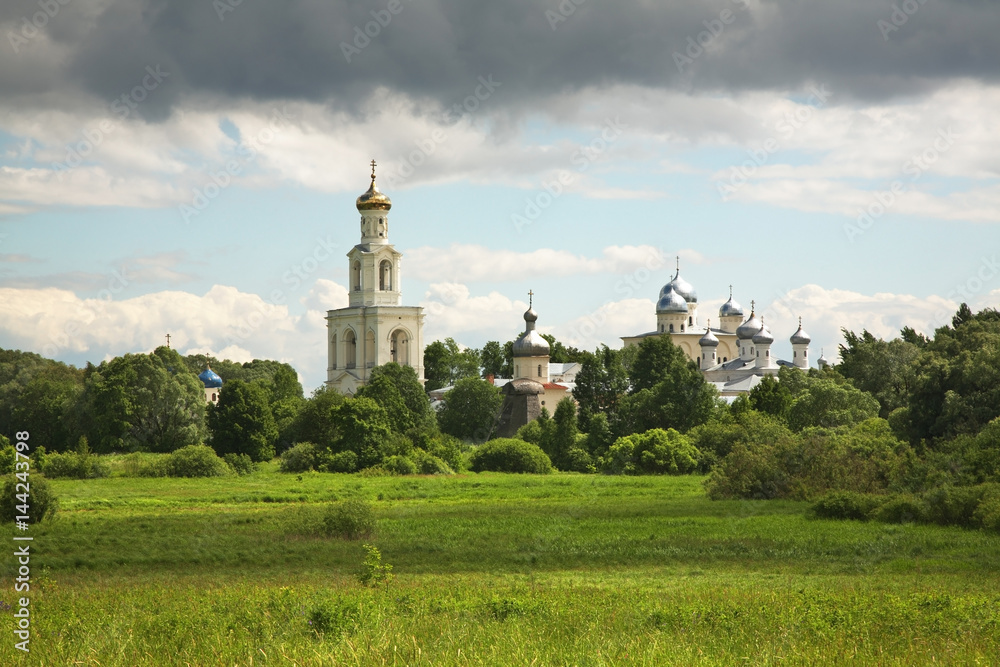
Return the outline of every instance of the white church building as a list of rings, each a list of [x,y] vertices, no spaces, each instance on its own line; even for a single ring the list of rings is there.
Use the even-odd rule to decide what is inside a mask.
[[[712,328],[710,319],[702,326],[698,313],[698,296],[693,286],[681,277],[678,258],[677,273],[661,290],[656,307],[657,330],[633,336],[621,337],[625,345],[638,345],[644,338],[667,335],[692,361],[696,362],[707,380],[716,386],[721,396],[731,398],[747,392],[759,383],[764,375],[776,375],[781,366],[793,366],[805,370],[809,368],[809,336],[803,329],[800,317],[798,330],[790,337],[793,353],[792,361],[776,359],[771,350],[774,338],[761,317],[756,316],[752,302],[751,314],[745,320],[742,306],[733,299],[731,287],[729,298],[718,310],[718,327]],[[820,357],[817,364],[822,365],[827,361]]]
[[[388,213],[391,208],[391,199],[377,189],[373,159],[370,188],[355,200],[360,216],[361,241],[347,253],[349,272],[349,303],[348,307],[327,311],[328,372],[327,385],[345,394],[353,394],[366,383],[374,367],[391,362],[413,367],[422,383],[424,379],[423,358],[423,308],[416,306],[402,306],[401,253],[389,243]]]

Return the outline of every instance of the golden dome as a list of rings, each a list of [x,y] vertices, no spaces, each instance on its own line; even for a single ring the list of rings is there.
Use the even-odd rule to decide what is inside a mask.
[[[371,179],[371,184],[368,190],[357,198],[356,202],[356,206],[359,211],[372,210],[378,210],[387,211],[391,209],[391,201],[389,197],[378,190],[375,180],[375,169],[376,163],[373,159],[371,163],[372,168]]]

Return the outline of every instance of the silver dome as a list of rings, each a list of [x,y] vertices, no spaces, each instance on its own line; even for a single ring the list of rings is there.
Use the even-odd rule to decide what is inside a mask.
[[[747,340],[752,339],[755,334],[758,333],[762,325],[761,320],[757,318],[754,312],[752,311],[749,318],[737,328],[736,334],[738,339],[743,340]]]
[[[793,344],[809,344],[811,341],[811,337],[802,329],[801,318],[799,318],[799,328],[790,338],[790,342]]]
[[[713,333],[709,327],[703,336],[699,340],[699,345],[702,347],[717,347],[719,344],[719,340]]]
[[[752,342],[757,345],[768,345],[774,342],[774,338],[761,320],[761,326],[757,333],[752,338]]]
[[[679,293],[688,303],[697,303],[698,299],[697,294],[693,286],[679,275],[679,270],[669,284],[672,288],[674,292]]]
[[[728,301],[721,306],[719,312],[719,317],[738,316],[742,317],[744,313],[742,306],[737,302],[734,301],[732,294],[732,286],[730,286],[730,293]]]
[[[679,294],[675,291],[671,290],[658,301],[656,312],[658,314],[675,313],[688,314],[687,301]]]
[[[525,331],[513,344],[512,352],[514,357],[527,357],[548,356],[550,352],[550,345],[535,329],[535,325],[538,315],[529,305],[529,309],[524,314],[524,318],[526,325]]]

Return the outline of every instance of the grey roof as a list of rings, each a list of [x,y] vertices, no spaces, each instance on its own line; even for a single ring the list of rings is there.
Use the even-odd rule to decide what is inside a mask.
[[[761,320],[752,311],[750,317],[742,324],[737,329],[737,338],[741,340],[749,340],[760,331],[762,324]]]
[[[686,314],[688,312],[687,301],[677,292],[672,290],[658,300],[656,311],[658,314],[663,313],[682,313]]]

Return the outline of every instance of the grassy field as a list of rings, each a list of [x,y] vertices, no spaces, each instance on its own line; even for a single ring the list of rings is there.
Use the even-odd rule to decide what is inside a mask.
[[[371,478],[326,474],[282,475],[269,468],[249,477],[190,480],[117,478],[52,482],[62,506],[56,520],[33,530],[31,654],[15,651],[9,630],[0,646],[0,665],[293,665],[394,664],[681,665],[1000,664],[1000,536],[954,528],[812,520],[804,517],[804,504],[791,502],[711,502],[704,497],[700,478],[480,475],[427,478]],[[397,577],[388,587],[364,587],[357,578],[365,552],[359,542],[322,537],[317,529],[327,502],[352,497],[368,498],[376,508],[379,532],[373,539]],[[5,581],[0,608],[13,603],[14,557],[0,558]],[[13,627],[12,611],[4,610],[6,627]]]

